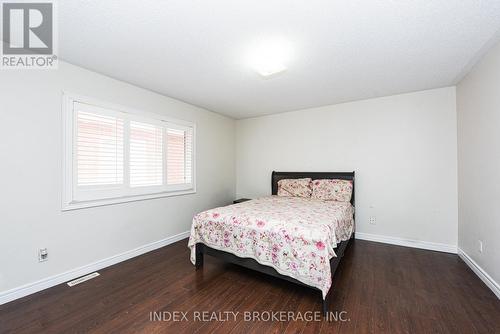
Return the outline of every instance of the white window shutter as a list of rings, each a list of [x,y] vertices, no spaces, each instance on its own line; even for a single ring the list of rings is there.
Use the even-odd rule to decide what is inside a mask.
[[[120,118],[78,110],[78,104],[75,102],[76,114],[76,143],[75,147],[77,176],[76,177],[76,182],[78,186],[95,186],[118,185],[123,184],[123,136],[124,120]]]
[[[171,185],[188,184],[192,183],[192,175],[193,133],[191,128],[180,129],[176,127],[167,127],[167,184]]]
[[[131,121],[130,126],[130,187],[155,186],[160,186],[163,182],[163,127],[153,124]]]
[[[193,169],[193,130],[194,129],[190,128],[185,131],[185,183],[190,184],[194,183],[193,182],[193,177],[192,173]]]

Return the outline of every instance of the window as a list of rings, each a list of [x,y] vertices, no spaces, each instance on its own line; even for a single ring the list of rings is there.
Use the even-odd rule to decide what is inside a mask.
[[[192,129],[187,128],[183,129],[171,127],[167,129],[167,141],[168,145],[167,150],[167,183],[172,185],[177,184],[191,183],[192,175]]]
[[[76,142],[77,154],[77,186],[114,185],[123,184],[123,129],[124,123],[123,119],[115,117],[86,112],[81,104],[75,104],[77,110],[77,137]]]
[[[64,95],[64,169],[63,210],[67,210],[114,203],[191,193],[195,193],[194,170],[194,146],[195,124],[184,121],[169,119],[157,115],[143,113],[85,98]]]
[[[159,125],[145,123],[132,121],[130,124],[130,187],[159,186],[163,184],[163,128]]]

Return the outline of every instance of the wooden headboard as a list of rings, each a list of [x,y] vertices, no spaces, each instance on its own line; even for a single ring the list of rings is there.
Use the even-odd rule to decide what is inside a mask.
[[[278,181],[282,179],[310,178],[313,180],[320,179],[334,179],[351,180],[353,184],[353,190],[351,200],[351,204],[355,207],[355,188],[354,186],[355,172],[292,172],[284,172],[272,171],[272,194],[275,195],[277,194],[278,186]]]

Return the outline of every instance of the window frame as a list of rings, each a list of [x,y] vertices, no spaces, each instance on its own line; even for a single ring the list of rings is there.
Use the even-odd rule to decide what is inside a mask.
[[[177,119],[154,113],[142,111],[84,96],[62,91],[62,166],[63,170],[62,211],[137,201],[158,198],[184,195],[196,193],[196,123]],[[124,151],[123,155],[124,167],[123,175],[124,179],[123,185],[104,186],[109,192],[98,191],[88,188],[88,199],[78,200],[75,195],[77,188],[77,170],[75,148],[77,136],[74,102],[94,106],[105,110],[105,114],[112,114],[124,117]],[[129,124],[131,120],[140,122],[161,124],[163,129],[163,182],[162,186],[130,187],[129,172],[130,167],[129,156],[129,142],[128,138]],[[167,185],[167,145],[166,129],[169,125],[184,129],[192,129],[192,151],[191,184]]]

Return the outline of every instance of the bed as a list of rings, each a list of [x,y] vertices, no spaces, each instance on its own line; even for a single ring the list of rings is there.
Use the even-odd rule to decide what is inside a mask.
[[[273,172],[271,179],[272,195],[240,203],[201,212],[194,217],[188,246],[191,250],[191,260],[198,270],[202,267],[205,254],[254,270],[298,284],[306,286],[321,292],[324,314],[328,309],[328,299],[331,293],[332,278],[350,241],[354,236],[354,172],[339,173],[293,172]],[[324,201],[310,198],[276,196],[278,192],[278,181],[285,179],[300,179],[309,177],[313,180],[328,179],[348,180],[352,182],[352,195],[349,202]]]

